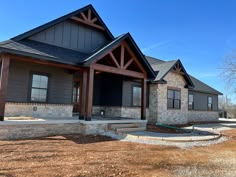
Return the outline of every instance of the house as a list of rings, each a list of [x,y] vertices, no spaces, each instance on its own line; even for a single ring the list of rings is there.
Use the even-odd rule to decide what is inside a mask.
[[[79,113],[79,119],[91,120],[92,116],[122,117],[148,119],[148,121],[170,124],[183,124],[191,121],[205,121],[216,120],[218,117],[218,97],[221,93],[193,77],[188,74],[184,68],[180,60],[172,61],[167,62],[143,55],[143,54],[129,33],[116,37],[115,38],[91,4],[78,10],[31,30],[17,36],[7,41],[0,43],[1,64],[0,97],[0,117],[3,121],[5,116],[22,116],[55,117],[72,117],[73,114]]]

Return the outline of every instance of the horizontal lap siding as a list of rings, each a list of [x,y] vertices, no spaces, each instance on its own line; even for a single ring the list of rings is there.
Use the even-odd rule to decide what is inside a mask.
[[[107,38],[103,32],[84,25],[79,24],[68,20],[62,23],[55,25],[52,27],[37,34],[30,37],[29,39],[49,44],[53,45],[70,49],[77,50],[83,52],[89,53],[93,51],[98,48],[102,47],[108,41]]]
[[[49,74],[49,82],[48,99],[48,103],[55,104],[71,104],[72,100],[72,81],[73,77],[72,75],[67,73],[64,69],[52,67],[44,65],[34,64],[26,62],[22,62],[14,60],[11,60],[9,77],[8,86],[7,101],[12,102],[29,102],[28,97],[31,77],[31,73],[34,72]]]
[[[213,101],[213,111],[218,111],[218,95],[214,95],[210,94],[197,92],[191,91],[189,91],[189,94],[193,94],[194,96],[194,110],[205,111],[207,111],[208,97],[212,97]]]

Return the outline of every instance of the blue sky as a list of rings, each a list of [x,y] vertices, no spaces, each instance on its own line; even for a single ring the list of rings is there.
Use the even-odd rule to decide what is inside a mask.
[[[235,21],[236,17],[236,1],[232,0],[152,0],[145,1],[139,0],[121,0],[117,1],[87,0],[30,0],[1,0],[0,21],[0,41],[9,39],[14,36],[82,7],[88,4],[92,4],[115,36],[128,32],[133,36],[139,46],[145,54],[151,56],[165,60],[181,59],[188,73],[193,75],[227,95],[232,95],[227,90],[220,75],[220,69],[226,55],[230,54],[236,47],[236,25]]]

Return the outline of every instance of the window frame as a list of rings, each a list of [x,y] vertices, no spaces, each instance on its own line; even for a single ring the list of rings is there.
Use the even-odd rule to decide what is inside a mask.
[[[139,85],[132,85],[131,90],[132,88],[131,93],[131,106],[134,107],[141,107],[142,101],[142,87]],[[134,99],[133,101],[134,97],[134,90],[132,90],[136,87],[141,89],[140,96],[140,105],[134,105]]]
[[[188,110],[194,110],[194,94],[188,94]],[[191,105],[189,104],[190,102],[189,96],[192,95],[193,99],[191,106],[193,107],[190,108],[189,106]]]
[[[181,110],[181,89],[177,88],[167,88],[167,109]],[[173,91],[173,98],[169,98],[168,95],[168,91]],[[175,101],[178,100],[179,102],[179,106],[177,109],[175,106]],[[176,93],[174,92],[179,92],[179,99],[175,99],[175,95]],[[168,101],[171,100],[172,100],[172,107],[169,107]]]
[[[207,111],[213,111],[213,97],[212,96],[208,96],[207,99]],[[209,98],[211,98],[211,103],[209,103]],[[209,104],[211,104],[210,110],[209,108]]]
[[[28,98],[29,102],[36,103],[48,103],[49,92],[50,86],[50,75],[48,73],[34,72],[30,72],[30,76],[29,80],[30,78],[29,87]],[[33,75],[35,75],[46,76],[48,79],[47,88],[45,89],[46,88],[41,88],[33,87]],[[32,89],[34,89],[32,88],[46,90],[46,100],[44,101],[35,101],[31,100]]]

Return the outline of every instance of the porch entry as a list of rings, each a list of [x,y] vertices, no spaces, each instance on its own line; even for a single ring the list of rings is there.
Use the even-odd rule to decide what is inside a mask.
[[[72,99],[73,103],[73,114],[78,114],[80,110],[80,81],[75,79],[74,78],[73,84],[73,88],[72,97],[73,101]]]
[[[117,76],[115,77],[109,78],[106,80],[116,80],[116,78],[131,78],[140,82],[141,90],[141,105],[138,105],[141,107],[140,111],[141,119],[146,119],[146,89],[147,73],[143,66],[138,59],[126,41],[121,41],[123,42],[117,44],[99,56],[95,55],[90,64],[88,68],[84,68],[81,78],[81,94],[80,114],[79,119],[91,120],[92,111],[94,104],[97,100],[97,95],[99,95],[98,90],[93,88],[96,84],[96,77],[99,75],[103,75],[106,73],[112,74]],[[111,87],[108,83],[112,82],[106,82],[103,84],[98,84],[100,89],[100,93],[105,92],[105,94],[101,94],[101,100],[99,105],[107,105],[112,106],[111,98],[113,99],[118,95],[116,94],[121,93],[117,99],[120,100],[122,99],[122,87],[121,92],[117,91],[117,87],[114,87],[114,89],[108,89]],[[123,79],[117,79],[117,81],[113,83],[115,84],[121,80],[121,87]],[[106,96],[111,95],[113,96]]]

